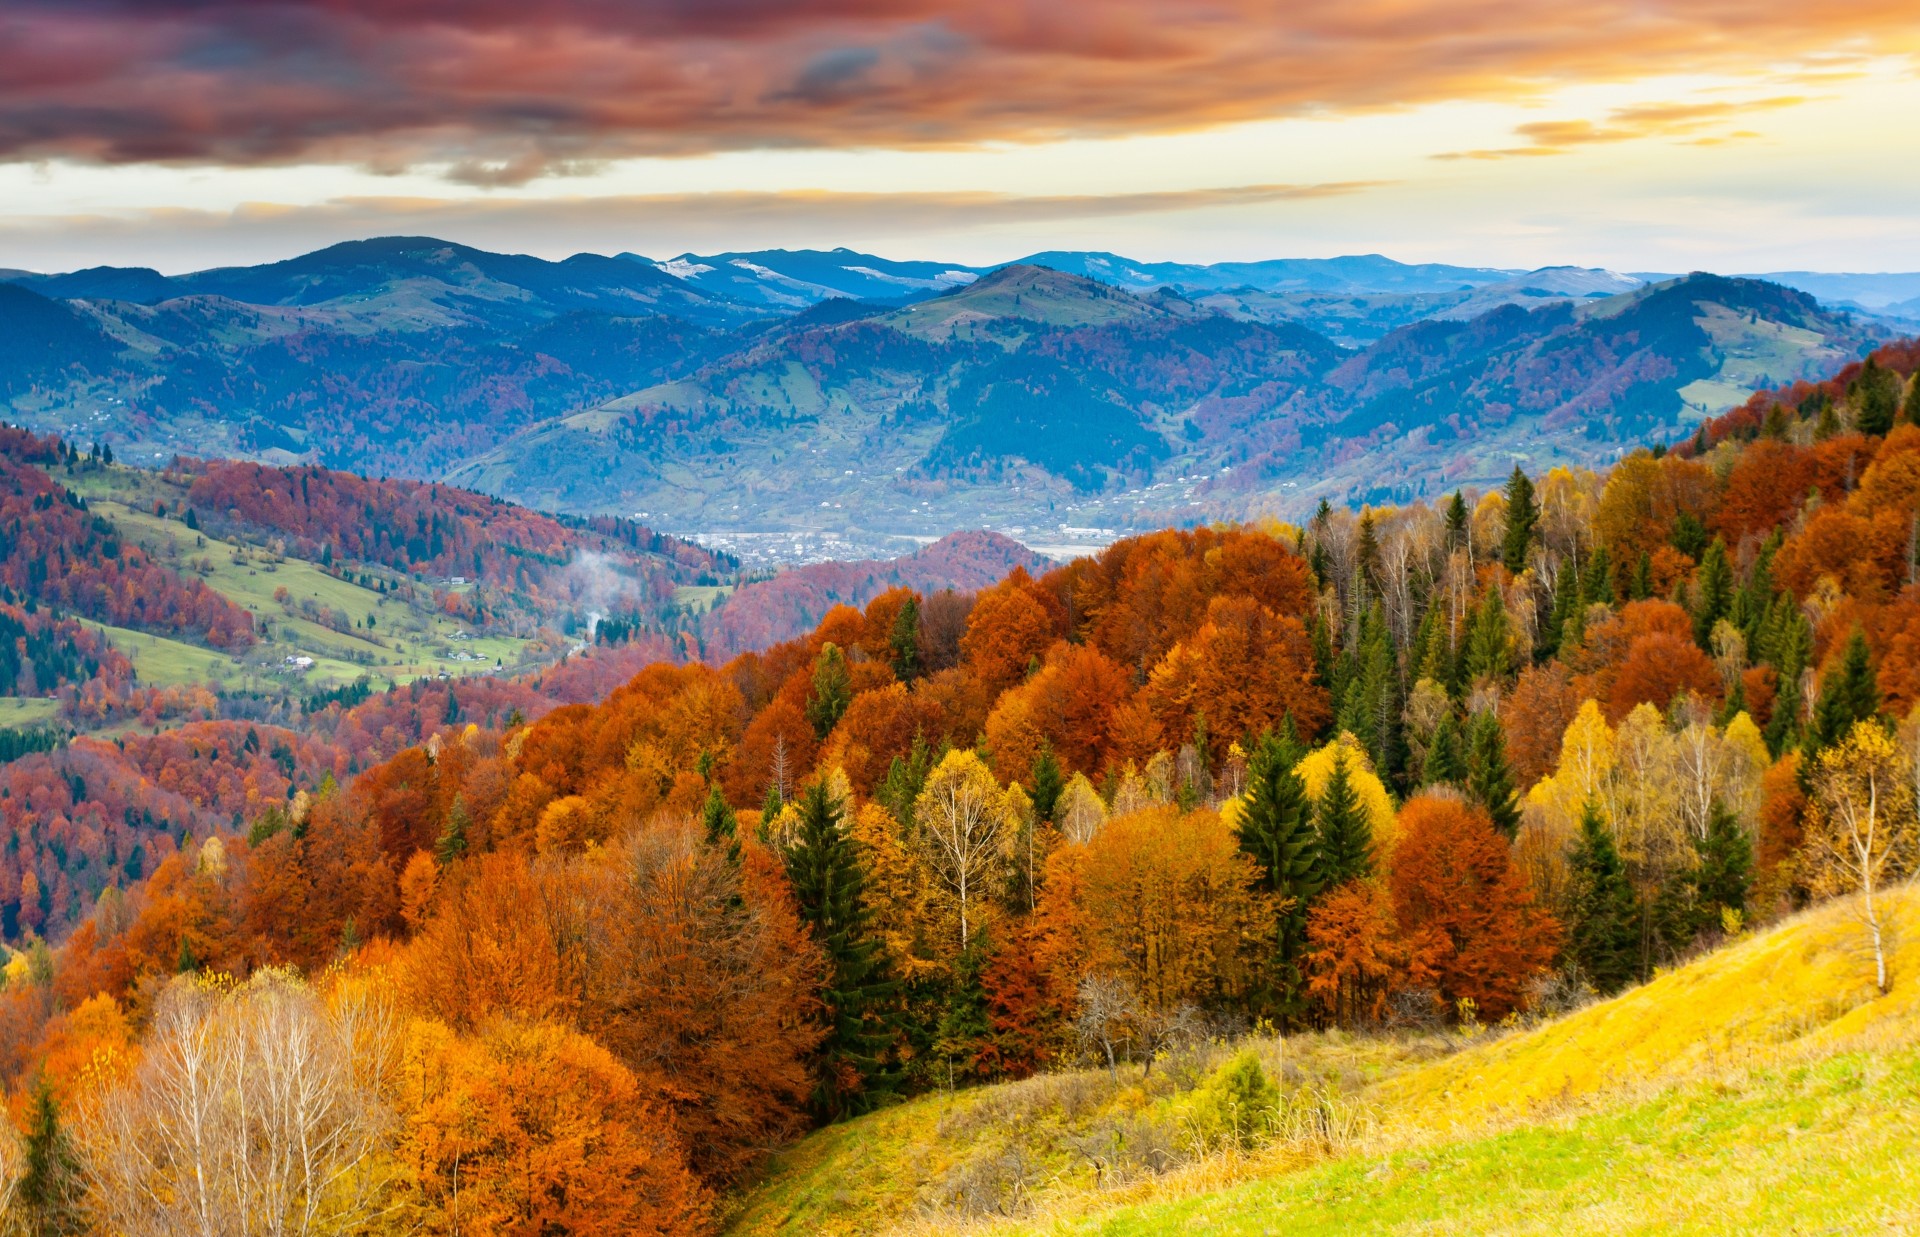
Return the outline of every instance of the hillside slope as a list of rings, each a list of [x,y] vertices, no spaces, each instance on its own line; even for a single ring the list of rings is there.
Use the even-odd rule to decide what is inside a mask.
[[[1206,1074],[1176,1057],[1160,1084],[1093,1071],[929,1097],[818,1133],[776,1157],[769,1179],[738,1208],[730,1233],[1014,1231],[1123,1233],[1420,1232],[1480,1233],[1857,1231],[1920,1221],[1911,1181],[1920,1132],[1920,889],[1909,887],[1888,899],[1904,931],[1893,992],[1880,998],[1859,949],[1860,929],[1851,903],[1832,903],[1726,947],[1640,987],[1527,1031],[1482,1033],[1478,1038],[1302,1036],[1257,1044],[1268,1069],[1320,1103],[1324,1120],[1255,1154],[1201,1157],[1162,1174],[1101,1145],[1101,1136],[1120,1130],[1150,1142],[1156,1117],[1177,1129],[1182,1093]],[[981,1186],[997,1165],[999,1189]]]

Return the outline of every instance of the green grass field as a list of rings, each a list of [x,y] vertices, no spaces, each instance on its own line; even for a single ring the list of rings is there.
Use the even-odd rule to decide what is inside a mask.
[[[1920,1231],[1920,887],[1885,895],[1898,944],[1890,994],[1874,989],[1853,904],[1838,901],[1738,941],[1626,993],[1534,1027],[1417,1036],[1320,1034],[1245,1040],[1289,1095],[1289,1110],[1326,1114],[1304,1124],[1286,1122],[1263,1149],[1222,1151],[1191,1138],[1195,1088],[1230,1049],[1222,1045],[1165,1060],[1152,1077],[1090,1069],[918,1099],[816,1133],[775,1156],[763,1182],[735,1203],[728,1231],[736,1236],[804,1233],[1263,1234],[1839,1233]]]
[[[151,514],[156,499],[172,504],[182,495],[159,474],[118,466],[58,477],[88,498],[92,511],[116,524],[122,535],[187,577],[200,579],[264,623],[269,639],[239,663],[224,655],[177,639],[107,628],[116,645],[133,658],[142,681],[153,686],[236,680],[250,673],[256,687],[275,680],[293,689],[339,685],[367,676],[400,684],[425,675],[478,673],[521,663],[530,642],[507,636],[471,633],[460,623],[432,611],[423,588],[419,604],[332,574],[312,563],[273,552],[271,548],[217,537],[189,528],[181,521]],[[349,628],[341,631],[302,612],[303,603],[346,616]],[[301,670],[285,663],[288,656],[313,657],[313,666]]]
[[[18,729],[40,726],[57,719],[59,712],[59,702],[55,699],[39,697],[0,697],[0,728]]]

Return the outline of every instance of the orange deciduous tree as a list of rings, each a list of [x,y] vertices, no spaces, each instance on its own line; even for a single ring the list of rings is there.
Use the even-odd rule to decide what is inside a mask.
[[[1497,1019],[1519,1006],[1526,981],[1553,960],[1559,944],[1560,925],[1536,904],[1511,863],[1508,843],[1497,833],[1484,810],[1448,793],[1430,792],[1411,800],[1400,813],[1400,836],[1389,881],[1400,930],[1406,935],[1414,969],[1432,975],[1435,986],[1450,1004],[1472,999],[1481,1017]]]

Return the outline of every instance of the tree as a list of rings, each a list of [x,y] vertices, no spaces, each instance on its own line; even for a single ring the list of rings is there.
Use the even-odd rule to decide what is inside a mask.
[[[975,752],[968,750],[949,751],[929,776],[915,803],[916,833],[927,863],[955,907],[960,950],[966,950],[983,903],[1007,863],[1017,825],[996,780]]]
[[[1050,745],[1044,745],[1034,760],[1031,769],[1033,788],[1031,799],[1033,811],[1036,821],[1052,821],[1064,787],[1063,773]]]
[[[1319,854],[1318,865],[1322,888],[1330,888],[1370,874],[1372,870],[1372,824],[1353,786],[1348,754],[1344,749],[1337,752],[1331,779],[1315,806],[1315,828]]]
[[[1467,789],[1471,797],[1486,809],[1492,822],[1502,835],[1510,841],[1517,833],[1520,819],[1516,790],[1506,754],[1504,732],[1497,715],[1489,711],[1477,715],[1472,722]]]
[[[1307,992],[1342,1026],[1352,1026],[1364,1019],[1378,1019],[1385,1014],[1390,995],[1407,981],[1405,953],[1389,892],[1377,881],[1361,879],[1347,882],[1318,898],[1309,916],[1307,966],[1309,974]]]
[[[812,1106],[819,1117],[828,1121],[865,1110],[892,1088],[887,1059],[898,1033],[887,1007],[898,986],[887,975],[883,945],[869,933],[869,913],[864,896],[866,876],[859,846],[845,826],[843,802],[831,796],[824,779],[811,783],[800,801],[797,835],[785,854],[786,869],[802,921],[807,925],[827,960],[827,980],[820,996],[828,1008],[829,1030],[817,1051]]]
[[[904,683],[911,683],[919,674],[920,605],[917,594],[909,594],[901,606],[889,633],[888,640],[889,659],[896,679]]]
[[[737,862],[739,857],[739,844],[737,834],[737,817],[716,783],[710,786],[701,813],[704,838],[706,845],[724,850],[731,860]]]
[[[812,677],[812,689],[805,706],[805,716],[812,726],[816,738],[824,741],[846,711],[852,700],[851,678],[845,656],[836,644],[827,642],[815,659]]]
[[[87,1135],[96,1203],[109,1230],[133,1237],[177,1233],[275,1232],[343,1235],[363,1231],[383,1210],[394,1167],[385,1153],[388,1115],[379,1093],[399,1047],[388,1002],[368,989],[344,986],[324,998],[291,972],[264,968],[238,988],[200,977],[177,979],[161,996],[143,1059],[128,1081],[101,1097]]]
[[[60,1237],[89,1231],[82,1205],[85,1191],[80,1158],[61,1115],[61,1107],[48,1080],[43,1076],[35,1080],[28,1103],[25,1132],[22,1139],[20,1175],[9,1210],[25,1237]]]
[[[1752,838],[1733,813],[1716,798],[1710,809],[1705,834],[1694,839],[1700,860],[1692,879],[1698,910],[1710,919],[1708,926],[1720,922],[1724,912],[1745,913],[1753,879],[1754,851]]]
[[[1505,488],[1507,512],[1502,555],[1507,570],[1516,575],[1525,570],[1528,551],[1533,541],[1535,527],[1539,519],[1539,510],[1533,485],[1522,469],[1516,465]]]
[[[1571,892],[1568,903],[1567,958],[1601,994],[1613,994],[1638,977],[1640,970],[1641,908],[1625,867],[1597,805],[1589,799],[1581,812],[1581,834],[1569,858]]]
[[[1884,941],[1884,913],[1878,898],[1883,885],[1912,873],[1920,846],[1920,822],[1916,822],[1912,778],[1907,776],[1892,738],[1873,721],[1856,721],[1842,741],[1819,752],[1813,775],[1812,813],[1806,840],[1809,885],[1820,895],[1856,894],[1861,898],[1860,914],[1870,939],[1878,990],[1887,992],[1891,984]]]
[[[1472,682],[1503,683],[1513,669],[1513,633],[1499,588],[1489,586],[1472,621],[1466,642],[1465,659],[1466,676]]]
[[[688,1170],[671,1117],[648,1099],[636,1075],[590,1038],[557,1025],[504,1017],[470,1038],[428,1019],[409,1023],[397,1078],[398,1125],[394,1158],[404,1169],[398,1201],[406,1230],[438,1235],[496,1233],[511,1237],[564,1233],[585,1237],[678,1237],[706,1231],[713,1199]]]
[[[1267,897],[1256,888],[1258,870],[1229,826],[1213,811],[1182,812],[1169,803],[1115,816],[1086,847],[1065,846],[1050,857],[1037,918],[1043,929],[1064,937],[1052,961],[1056,991],[1077,990],[1087,974],[1108,975],[1121,978],[1150,1013],[1169,1013],[1184,1005],[1211,1005],[1243,999],[1256,982],[1273,918]]]
[[[471,818],[463,796],[456,793],[449,808],[445,825],[435,843],[434,856],[441,867],[446,867],[465,854],[468,848],[468,833],[471,823]]]
[[[1461,785],[1466,781],[1467,766],[1462,747],[1459,723],[1450,707],[1442,716],[1433,733],[1422,774],[1424,784],[1446,784]]]
[[[1878,717],[1881,699],[1864,632],[1856,626],[1850,636],[1838,667],[1824,675],[1807,738],[1808,747],[1815,750],[1841,742],[1859,724]]]
[[[1259,871],[1260,889],[1272,896],[1275,917],[1272,962],[1282,1018],[1294,1017],[1304,978],[1301,966],[1306,947],[1306,926],[1311,902],[1323,889],[1318,870],[1319,850],[1313,824],[1313,810],[1303,781],[1294,770],[1301,754],[1290,741],[1265,734],[1248,766],[1248,784],[1234,822],[1241,849],[1252,858]]]
[[[1725,542],[1716,536],[1708,547],[1697,573],[1693,615],[1694,640],[1702,649],[1711,651],[1711,637],[1715,624],[1727,616],[1732,606],[1734,592],[1732,574],[1728,563]]]
[[[1873,357],[1869,356],[1854,384],[1854,393],[1857,405],[1856,428],[1863,434],[1880,436],[1891,432],[1899,408],[1902,383],[1897,372],[1879,365]]]
[[[1414,798],[1402,810],[1390,881],[1396,918],[1411,950],[1411,968],[1432,976],[1435,986],[1451,1006],[1470,999],[1482,1017],[1497,1019],[1519,1006],[1526,982],[1553,958],[1560,942],[1560,925],[1537,906],[1511,864],[1509,843],[1495,831],[1485,811],[1439,791]]]
[[[1450,549],[1466,547],[1468,537],[1469,515],[1462,492],[1456,489],[1446,505],[1444,521],[1447,545]]]

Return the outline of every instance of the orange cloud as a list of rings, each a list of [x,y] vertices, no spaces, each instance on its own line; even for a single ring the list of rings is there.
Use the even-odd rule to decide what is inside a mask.
[[[1920,37],[1920,12],[1910,0],[1591,0],[1572,13],[1563,0],[527,0],[12,0],[0,10],[0,158],[237,164],[324,160],[393,169],[432,164],[475,184],[509,184],[627,156],[773,147],[916,147],[1172,131],[1268,117],[1458,99],[1517,99],[1566,82],[1627,79],[1663,72],[1757,71],[1832,48],[1909,50]],[[1618,117],[1592,134],[1545,134],[1580,144],[1635,123]],[[1514,153],[1557,147],[1528,136]]]
[[[1663,138],[1684,140],[1693,145],[1714,145],[1759,136],[1752,130],[1722,130],[1727,122],[1748,114],[1796,106],[1808,101],[1804,96],[1777,96],[1753,100],[1699,103],[1647,103],[1613,110],[1605,123],[1576,119],[1536,122],[1518,125],[1514,132],[1529,144],[1516,147],[1445,152],[1432,157],[1443,160],[1488,160],[1568,154],[1584,146]]]

